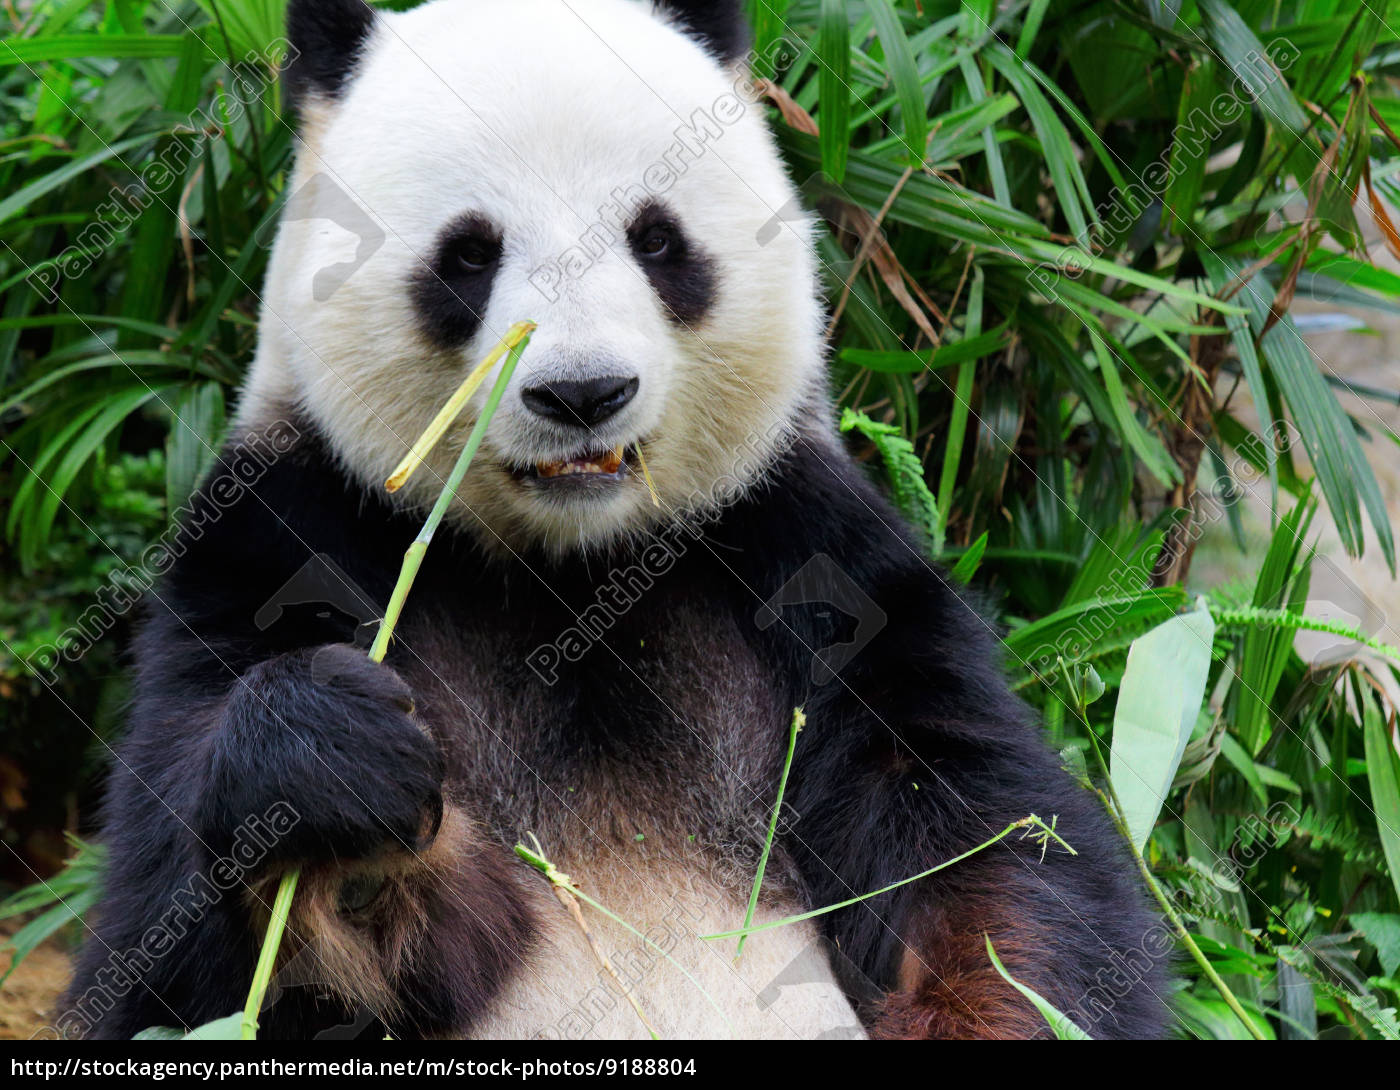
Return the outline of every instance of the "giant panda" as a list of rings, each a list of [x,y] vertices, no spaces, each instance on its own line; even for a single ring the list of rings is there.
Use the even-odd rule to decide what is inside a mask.
[[[1164,951],[1129,858],[1094,798],[1066,774],[1003,679],[998,640],[843,447],[832,417],[814,236],[743,72],[747,35],[737,3],[628,0],[436,0],[403,13],[378,12],[355,0],[291,0],[287,84],[298,119],[296,164],[261,298],[260,342],[231,440],[187,512],[136,643],[129,731],[112,768],[103,821],[111,866],[59,1025],[66,1034],[125,1039],[150,1026],[195,1026],[241,1009],[280,875],[302,869],[276,981],[261,1016],[262,1037],[683,1038],[1019,1038],[1046,1033],[1044,1018],[991,965],[988,938],[1011,973],[1102,1037],[1159,1035],[1168,1020]],[[538,326],[412,591],[384,665],[364,653],[409,545],[450,470],[483,395],[404,490],[390,497],[383,481],[451,392],[513,322]],[[950,867],[872,898],[736,940],[705,938],[740,926],[774,812],[779,815],[753,922],[769,924],[882,889],[970,850],[1026,814],[1052,819],[1067,845],[1008,837]],[[513,849],[530,844],[612,917],[562,895]],[[800,720],[781,809],[775,807],[793,727]]]

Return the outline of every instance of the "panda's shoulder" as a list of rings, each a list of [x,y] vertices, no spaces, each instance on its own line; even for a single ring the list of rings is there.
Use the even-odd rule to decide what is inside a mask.
[[[868,588],[887,586],[911,579],[942,585],[941,572],[928,558],[927,544],[876,484],[868,467],[856,461],[836,437],[818,434],[800,436],[724,520],[724,530],[744,546],[756,567],[784,578],[819,555],[829,558],[857,583]]]
[[[738,505],[717,537],[717,552],[766,599],[804,571],[817,578],[857,587],[884,614],[883,642],[999,672],[998,634],[981,601],[930,556],[929,544],[879,488],[868,466],[855,460],[836,437],[819,436],[792,444],[762,483]]]
[[[272,429],[244,429],[228,441],[191,498],[172,514],[173,528],[167,542],[171,562],[161,590],[167,599],[196,609],[205,601],[222,601],[238,607],[252,599],[262,600],[308,562],[331,562],[365,587],[366,592],[379,594],[386,574],[393,572],[416,527],[352,479],[341,467],[314,426],[304,418],[289,415]],[[229,595],[229,586],[240,587],[238,595]]]

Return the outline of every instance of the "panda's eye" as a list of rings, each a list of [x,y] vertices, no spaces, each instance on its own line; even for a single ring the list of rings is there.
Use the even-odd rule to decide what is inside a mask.
[[[658,225],[647,229],[637,243],[638,252],[643,256],[651,258],[657,258],[666,255],[671,248],[673,241],[672,233],[666,225]]]
[[[457,272],[480,273],[491,267],[501,255],[501,245],[499,241],[487,238],[467,238],[457,243],[452,250],[452,260]]]

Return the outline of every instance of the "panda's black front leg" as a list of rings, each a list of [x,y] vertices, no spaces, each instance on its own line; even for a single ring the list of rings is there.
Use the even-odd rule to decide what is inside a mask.
[[[214,851],[224,851],[241,816],[285,803],[299,817],[271,854],[252,917],[260,934],[276,875],[293,864],[304,869],[290,919],[286,965],[278,979],[295,992],[272,1007],[262,1022],[266,1036],[304,1036],[309,1028],[332,1033],[374,1020],[401,1038],[464,1032],[530,947],[531,920],[518,887],[518,871],[500,848],[477,837],[465,812],[444,799],[444,762],[438,746],[415,714],[413,695],[398,674],[350,645],[332,644],[279,656],[248,671],[232,693],[210,749],[209,779],[200,811],[199,835]],[[318,1001],[329,1008],[317,1019],[307,1019],[306,1007]]]
[[[393,669],[371,662],[359,649],[346,645],[328,645],[282,655],[249,669],[233,687],[209,746],[207,781],[197,812],[193,831],[213,853],[226,855],[241,823],[281,802],[296,812],[296,820],[275,845],[265,863],[309,863],[339,859],[361,859],[388,849],[414,850],[432,840],[442,819],[443,759],[435,742],[413,716],[413,698],[407,686]]]
[[[374,1018],[400,1036],[453,1033],[467,1027],[529,946],[530,920],[503,852],[477,840],[463,812],[443,798],[443,761],[437,746],[413,714],[413,698],[399,676],[350,646],[330,645],[282,654],[248,668],[223,696],[196,691],[187,672],[156,661],[141,671],[132,732],[114,775],[107,833],[114,859],[103,905],[69,993],[66,1034],[122,1039],[149,1025],[196,1024],[241,1009],[277,882],[293,866],[302,869],[271,1005],[262,1013],[260,1036],[301,1038]],[[169,651],[197,663],[201,652],[165,629]],[[113,955],[126,957],[114,979]]]

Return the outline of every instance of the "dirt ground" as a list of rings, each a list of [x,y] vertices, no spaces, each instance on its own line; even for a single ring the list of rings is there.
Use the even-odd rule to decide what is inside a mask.
[[[28,1039],[52,1023],[52,1014],[59,996],[68,983],[69,959],[55,942],[47,942],[31,953],[0,989],[0,1040]],[[10,938],[20,925],[13,921],[2,921],[0,925],[0,944]],[[9,954],[0,955],[0,974],[9,968]]]

